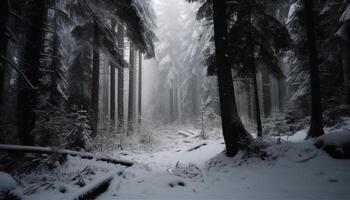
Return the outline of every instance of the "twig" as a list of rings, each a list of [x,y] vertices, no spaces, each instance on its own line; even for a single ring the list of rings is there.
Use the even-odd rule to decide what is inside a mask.
[[[37,87],[35,87],[24,73],[24,72],[19,69],[8,59],[2,55],[1,54],[1,58],[5,61],[13,68],[23,77],[25,81],[28,85],[29,87],[30,85],[31,89],[36,90],[39,88]]]

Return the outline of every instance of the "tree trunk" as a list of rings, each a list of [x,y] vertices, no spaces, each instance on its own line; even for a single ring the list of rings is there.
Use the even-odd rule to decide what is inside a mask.
[[[6,28],[8,20],[9,14],[9,0],[2,0],[0,4],[1,5],[0,8],[0,106],[2,103],[4,90],[5,72],[6,62],[2,59],[2,55],[4,57],[7,57],[7,50],[8,40],[6,34]],[[0,114],[1,116],[1,112]]]
[[[118,112],[118,132],[121,134],[123,134],[125,129],[124,126],[124,69],[120,68],[121,69],[118,69]],[[124,27],[121,23],[119,26],[118,24],[118,47],[120,51],[121,56],[124,57]]]
[[[39,86],[39,72],[41,53],[41,45],[43,33],[43,28],[44,16],[46,13],[45,0],[37,0],[33,1],[33,5],[31,5],[29,18],[30,20],[30,26],[26,35],[26,40],[24,56],[24,63],[22,71],[26,74],[27,77],[34,86]],[[35,126],[37,116],[36,115],[35,110],[38,102],[38,91],[26,87],[26,83],[24,79],[20,76],[18,86],[17,117],[18,129],[18,133],[21,143],[25,145],[34,145],[34,137],[31,133]]]
[[[220,1],[214,0],[213,5],[214,31],[215,35],[216,61],[218,81],[220,102],[220,106],[222,123],[223,134],[226,146],[226,154],[231,157],[236,155],[239,149],[241,149],[242,140],[247,137],[247,133],[238,115],[237,111],[236,102],[233,83],[230,66],[228,58],[227,45],[227,26],[226,5],[225,1]]]
[[[143,60],[142,56],[142,52],[140,50],[139,55],[139,74],[138,79],[139,77],[138,84],[139,82],[138,87],[139,85],[138,90],[138,121],[139,125],[141,124],[142,110],[142,58]]]
[[[304,0],[304,8],[306,23],[306,27],[308,46],[309,61],[310,67],[311,89],[311,123],[309,132],[307,138],[312,138],[320,136],[324,134],[322,119],[321,97],[320,90],[320,82],[318,64],[318,59],[316,45],[316,40],[314,24],[313,0]]]
[[[250,60],[251,61],[250,66],[253,72],[253,81],[254,91],[255,103],[256,115],[257,135],[258,137],[262,137],[262,129],[261,116],[259,99],[258,90],[257,79],[256,77],[257,75],[255,63],[255,50],[253,38],[252,33],[252,24],[251,20],[252,20],[251,6],[250,1],[252,0],[248,0],[249,6],[249,18],[248,22],[249,30],[249,35],[250,57],[251,55]]]
[[[262,137],[262,124],[261,119],[260,104],[259,99],[258,88],[256,74],[255,65],[254,68],[253,77],[254,91],[254,95],[255,109],[256,119],[257,131],[257,135],[258,137]]]
[[[128,129],[127,133],[128,137],[132,133],[134,125],[134,110],[135,104],[134,106],[135,98],[135,93],[134,89],[135,85],[134,86],[135,80],[134,81],[135,77],[135,46],[130,40],[130,47],[129,68],[129,89],[128,108]]]
[[[250,97],[251,93],[251,84],[249,80],[248,82],[246,92],[247,94],[246,98],[247,106],[247,114],[250,121],[252,118],[252,114],[251,109],[252,111],[252,106],[251,95]]]
[[[169,110],[170,114],[170,122],[174,122],[174,90],[173,92],[174,88],[172,79],[171,81],[171,85],[169,89],[169,100],[170,100],[169,104],[170,112]]]
[[[110,119],[114,126],[115,120],[115,95],[116,97],[115,88],[116,79],[115,74],[115,66],[112,64],[110,64],[110,98]],[[112,19],[112,30],[115,31],[116,25],[116,21]]]
[[[345,96],[345,103],[348,105],[350,105],[350,67],[350,26],[348,26],[347,31],[347,42],[345,43],[346,47],[343,49],[342,54],[343,52],[342,58],[343,56],[343,64],[344,78]]]
[[[100,57],[99,48],[98,50],[99,35],[97,26],[98,26],[97,22],[95,22],[94,38],[93,57],[93,69],[92,73],[91,102],[91,107],[92,111],[91,115],[92,121],[92,132],[93,136],[97,136],[98,127],[99,99],[99,88],[100,70],[99,72]]]
[[[268,117],[271,113],[271,101],[270,84],[270,78],[268,73],[267,70],[263,70],[261,76],[262,89],[263,109],[264,112],[263,113],[265,117]]]

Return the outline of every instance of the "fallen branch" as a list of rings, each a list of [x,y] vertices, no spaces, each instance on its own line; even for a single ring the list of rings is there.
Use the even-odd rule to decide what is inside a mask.
[[[190,152],[198,149],[203,146],[207,145],[207,143],[202,143],[198,145],[191,148],[186,151],[189,152]]]
[[[63,199],[72,200],[93,199],[94,199],[107,190],[111,182],[115,176],[118,172],[116,171],[112,171],[105,176],[101,178],[96,180],[84,187],[78,190],[68,197]]]
[[[178,131],[177,133],[182,136],[185,137],[191,137],[192,135],[184,131]]]
[[[84,159],[95,159],[98,161],[102,161],[110,163],[117,164],[129,167],[133,165],[134,163],[135,162],[121,159],[116,159],[105,156],[95,155],[91,153],[80,152],[76,151],[60,149],[55,149],[48,147],[25,146],[18,145],[14,145],[0,144],[0,151],[14,152],[21,153],[28,153],[49,154],[62,154],[74,156],[78,156]]]
[[[191,130],[188,130],[188,134],[189,133],[195,136],[195,135],[199,135],[199,133],[195,131]]]

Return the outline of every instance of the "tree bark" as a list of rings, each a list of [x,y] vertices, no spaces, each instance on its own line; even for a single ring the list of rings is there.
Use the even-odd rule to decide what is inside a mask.
[[[6,28],[8,20],[9,14],[9,0],[5,0],[1,1],[0,5],[0,106],[2,103],[4,90],[5,72],[6,62],[1,58],[2,56],[7,57],[7,50],[8,40],[6,34]],[[0,114],[1,116],[1,112]]]
[[[24,72],[31,83],[35,86],[39,86],[39,72],[42,44],[41,45],[43,34],[43,25],[44,19],[46,12],[45,0],[37,0],[33,1],[33,5],[31,5],[29,17],[31,26],[26,34],[26,40],[24,56],[24,63],[22,71]],[[38,90],[34,90],[26,87],[26,83],[24,79],[20,77],[18,87],[17,113],[18,135],[22,144],[27,145],[34,145],[34,137],[31,133],[35,126],[37,116],[35,112],[36,107],[38,102]]]
[[[321,97],[320,90],[320,82],[318,64],[318,59],[316,45],[316,40],[314,24],[313,0],[304,0],[304,7],[306,26],[308,48],[309,60],[310,69],[311,87],[311,123],[309,132],[307,138],[311,138],[318,137],[324,134],[322,119]]]
[[[257,131],[257,135],[258,137],[262,137],[262,128],[261,115],[260,106],[258,90],[257,80],[256,76],[256,72],[255,67],[253,67],[254,69],[253,77],[254,91],[254,98],[256,114],[256,119]]]
[[[263,102],[262,100],[263,108],[263,113],[265,117],[268,117],[271,113],[271,101],[270,84],[270,78],[268,73],[267,70],[262,70],[261,82],[262,84],[262,96]]]
[[[121,134],[123,134],[125,129],[124,126],[124,101],[124,69],[120,68],[121,69],[118,69],[118,112],[118,132]],[[121,23],[119,26],[118,24],[118,47],[120,51],[121,56],[124,57],[124,27]]]
[[[98,50],[99,35],[97,26],[98,26],[97,22],[95,22],[94,38],[93,55],[93,66],[92,77],[91,98],[91,107],[92,111],[91,115],[92,123],[92,132],[93,136],[97,136],[98,127],[99,99],[99,90],[100,70],[99,72],[100,57],[99,48]]]
[[[171,85],[169,89],[169,105],[170,111],[169,109],[170,115],[170,122],[174,122],[175,118],[174,115],[175,117],[174,112],[174,88],[172,79],[171,81]]]
[[[142,58],[143,60],[142,56],[142,52],[140,50],[139,55],[139,69],[138,84],[139,82],[138,87],[138,122],[140,126],[142,118]]]
[[[241,147],[242,141],[247,135],[247,133],[238,115],[237,111],[236,102],[233,83],[230,66],[228,58],[227,45],[227,26],[226,5],[225,1],[214,0],[213,5],[214,30],[215,36],[216,62],[219,90],[220,104],[222,124],[223,134],[226,146],[226,154],[231,157],[235,156]]]
[[[135,104],[134,106],[135,100],[135,93],[134,89],[135,85],[134,86],[135,80],[134,81],[135,77],[135,45],[130,40],[130,47],[129,68],[129,89],[128,108],[128,129],[127,133],[128,137],[132,133],[134,126],[134,110]]]
[[[257,135],[258,137],[262,137],[262,128],[261,117],[260,106],[258,90],[257,79],[256,77],[257,75],[255,63],[255,50],[253,38],[252,33],[252,21],[251,0],[248,0],[249,5],[249,17],[248,21],[249,31],[249,37],[250,57],[250,66],[253,72],[253,79],[254,91],[255,103],[256,115]]]
[[[115,71],[115,67],[112,63],[110,66],[110,100],[110,119],[114,126],[115,122],[115,100],[116,96],[115,87],[116,82]],[[112,21],[112,29],[114,33],[116,26],[116,22],[113,18]]]
[[[347,80],[344,80],[345,84],[346,95],[345,100],[346,104],[349,105],[350,105],[350,80],[349,82],[350,76],[350,26],[348,26],[347,31],[347,37],[346,50],[342,51],[345,53],[343,57],[344,63],[344,78]]]
[[[250,97],[251,93],[251,84],[249,79],[247,86],[246,92],[247,96],[246,95],[247,107],[247,114],[250,121],[252,118],[252,114],[251,109],[252,111],[252,106],[251,95]]]

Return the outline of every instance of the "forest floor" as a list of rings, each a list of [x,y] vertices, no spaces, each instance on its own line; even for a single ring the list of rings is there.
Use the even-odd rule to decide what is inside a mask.
[[[350,199],[350,160],[336,160],[323,151],[316,148],[311,140],[305,141],[305,131],[300,131],[290,137],[282,137],[282,143],[277,144],[276,138],[265,138],[272,144],[264,150],[268,153],[268,159],[254,158],[247,158],[241,153],[233,158],[226,157],[224,153],[224,146],[220,131],[213,130],[210,137],[205,140],[197,138],[187,139],[179,134],[175,127],[164,132],[159,131],[154,136],[158,142],[154,141],[147,150],[139,149],[113,153],[113,157],[136,161],[134,165],[127,168],[123,166],[105,163],[100,161],[88,160],[69,156],[66,163],[50,170],[44,168],[16,177],[23,185],[16,187],[15,192],[27,199],[37,200],[42,199],[70,199],[84,187],[94,185],[98,179],[112,173],[113,178],[106,192],[96,197],[100,200],[111,199],[270,199],[333,199]],[[350,133],[350,119],[341,126],[325,129],[328,134],[338,131]],[[182,126],[181,131],[186,129]]]

